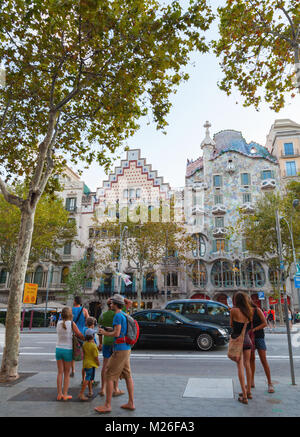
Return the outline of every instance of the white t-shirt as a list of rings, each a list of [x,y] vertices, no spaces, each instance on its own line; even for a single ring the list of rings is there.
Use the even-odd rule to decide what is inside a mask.
[[[73,348],[72,341],[72,337],[73,333],[72,328],[72,323],[70,320],[65,322],[65,325],[67,329],[64,329],[63,325],[63,321],[59,321],[56,328],[57,334],[57,340],[56,347],[58,348],[69,349],[69,350]]]

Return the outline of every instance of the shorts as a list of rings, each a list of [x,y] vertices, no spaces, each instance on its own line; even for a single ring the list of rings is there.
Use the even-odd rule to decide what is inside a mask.
[[[66,362],[69,362],[73,360],[73,351],[72,349],[56,348],[56,360],[62,360]]]
[[[267,350],[265,340],[264,338],[256,338],[255,341],[255,348],[258,350]]]
[[[102,348],[102,354],[104,358],[110,358],[113,352],[113,345],[103,345]]]
[[[115,381],[119,379],[123,379],[127,380],[127,379],[131,378],[130,358],[131,348],[130,350],[114,351],[108,362],[106,374],[107,379]]]
[[[95,368],[92,368],[88,369],[84,369],[85,373],[85,380],[90,381],[94,381],[95,379]]]

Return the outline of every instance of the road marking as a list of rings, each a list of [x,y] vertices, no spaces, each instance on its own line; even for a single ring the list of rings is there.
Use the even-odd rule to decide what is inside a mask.
[[[189,378],[183,397],[190,398],[213,398],[232,399],[234,398],[233,385],[233,380],[230,378],[221,378],[217,379],[207,378]]]

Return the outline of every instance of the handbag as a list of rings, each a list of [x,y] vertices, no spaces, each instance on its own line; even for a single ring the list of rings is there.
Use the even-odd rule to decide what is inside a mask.
[[[72,324],[72,357],[74,361],[82,361],[83,359],[83,355],[82,344],[83,344],[77,337],[73,329],[73,321]],[[77,320],[78,321],[83,309],[84,308],[82,308],[78,316],[74,322],[76,324]]]
[[[240,359],[243,351],[243,349],[245,334],[247,325],[247,321],[244,325],[244,326],[240,335],[236,338],[232,338],[232,334],[229,341],[227,357],[230,359],[233,361],[238,362],[239,362]]]

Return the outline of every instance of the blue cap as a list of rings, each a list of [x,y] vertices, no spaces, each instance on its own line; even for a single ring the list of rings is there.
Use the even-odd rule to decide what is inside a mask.
[[[85,337],[87,336],[91,336],[93,337],[95,333],[95,330],[88,328],[85,332]]]

